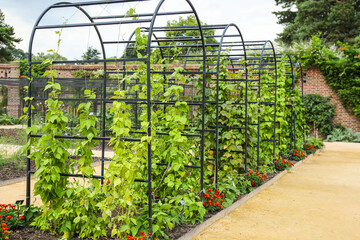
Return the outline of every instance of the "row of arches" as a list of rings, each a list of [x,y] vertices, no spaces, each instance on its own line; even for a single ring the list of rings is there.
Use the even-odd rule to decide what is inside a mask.
[[[283,77],[290,83],[286,91],[295,94],[297,80],[302,81],[301,63],[293,63],[290,57],[277,55],[273,43],[269,41],[245,41],[238,26],[234,24],[205,25],[201,21],[192,3],[188,0],[170,1],[110,0],[73,3],[62,2],[49,6],[39,17],[34,26],[29,43],[29,69],[28,77],[33,80],[29,88],[28,96],[35,102],[44,102],[48,97],[48,93],[38,91],[46,85],[46,79],[34,78],[31,70],[41,62],[32,61],[32,54],[39,39],[44,37],[40,31],[54,30],[62,31],[86,28],[93,29],[101,51],[101,58],[96,60],[97,65],[102,65],[102,76],[96,79],[87,76],[80,78],[54,78],[63,88],[63,92],[59,97],[66,105],[72,102],[92,101],[98,112],[100,134],[92,139],[100,141],[101,155],[101,174],[92,176],[103,181],[105,173],[105,163],[112,160],[105,156],[108,141],[112,138],[107,109],[113,105],[114,101],[123,102],[131,106],[132,129],[129,137],[121,140],[139,143],[144,135],[152,139],[147,143],[146,172],[143,178],[137,178],[136,182],[147,183],[149,232],[152,232],[152,205],[155,200],[152,194],[154,177],[152,166],[169,167],[172,163],[157,156],[152,147],[155,141],[165,141],[172,133],[171,127],[160,124],[162,117],[155,116],[157,111],[167,115],[168,106],[177,106],[179,101],[184,102],[189,110],[185,115],[189,118],[181,130],[181,136],[193,141],[188,150],[192,160],[183,166],[190,171],[197,171],[199,184],[196,191],[203,197],[207,176],[211,175],[212,182],[218,189],[219,177],[219,168],[224,169],[226,158],[240,161],[238,173],[245,175],[249,169],[257,169],[266,162],[261,158],[268,158],[271,163],[280,153],[279,147],[284,138],[289,138],[289,149],[295,148],[300,135],[296,130],[296,118],[293,104],[287,104],[291,114],[287,121],[289,125],[289,134],[285,136],[278,133],[279,124],[277,107],[279,106],[278,91],[279,64],[285,64]],[[71,11],[74,9],[83,14],[88,21],[47,24],[43,19],[56,10]],[[82,89],[92,88],[96,90],[96,99],[89,100],[79,91],[75,98],[66,89]],[[92,15],[90,7],[105,6],[114,10],[121,9],[120,13]],[[72,60],[54,60],[51,64],[94,64],[95,60]],[[30,159],[26,162],[28,166],[26,204],[30,204],[30,186],[31,178]],[[28,127],[32,126],[32,120],[40,108],[29,109]],[[85,138],[70,133],[56,138],[79,139]],[[108,26],[115,26],[118,31],[112,33],[101,29]],[[80,174],[61,173],[65,177],[84,177]],[[114,97],[118,89],[125,91],[122,97]],[[263,144],[267,144],[268,155],[264,155]],[[191,20],[189,25],[183,25],[183,19]],[[41,134],[29,134],[33,138],[40,138]],[[262,135],[263,128],[267,130],[268,138]],[[142,127],[145,122],[150,126],[146,130]],[[126,31],[127,38],[122,35],[122,31]],[[205,173],[210,168],[213,174]],[[68,48],[65,43],[61,48]],[[74,38],[69,42],[79,40]],[[182,89],[176,90],[179,85]]]

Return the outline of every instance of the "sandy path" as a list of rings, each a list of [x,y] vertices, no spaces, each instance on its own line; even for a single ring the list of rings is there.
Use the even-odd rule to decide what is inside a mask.
[[[297,239],[301,240],[305,239],[314,240],[326,239],[343,240],[351,239],[360,240],[360,143],[326,143],[325,149],[286,174],[272,185],[250,199],[205,229],[193,238],[193,240],[230,239],[258,239],[264,240]]]

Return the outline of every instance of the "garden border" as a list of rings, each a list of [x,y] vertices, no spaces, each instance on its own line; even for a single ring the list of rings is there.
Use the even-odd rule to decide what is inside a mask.
[[[258,187],[254,190],[249,193],[244,195],[244,197],[238,200],[231,205],[225,209],[219,212],[193,229],[178,239],[179,240],[190,240],[205,229],[218,220],[222,218],[229,213],[259,193],[273,184],[284,175],[290,172],[295,168],[302,164],[304,161],[308,161],[310,159],[315,155],[319,153],[325,149],[325,144],[322,149],[318,149],[315,153],[316,154],[311,154],[305,159],[296,163],[292,168],[283,171],[268,181],[264,184]]]

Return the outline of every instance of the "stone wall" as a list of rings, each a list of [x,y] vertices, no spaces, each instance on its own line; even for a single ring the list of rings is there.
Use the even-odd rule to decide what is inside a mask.
[[[335,108],[336,115],[334,118],[334,122],[342,125],[347,128],[352,128],[353,131],[360,132],[360,120],[356,116],[349,113],[342,104],[341,100],[338,96],[325,81],[325,78],[319,69],[315,67],[310,67],[305,73],[304,94],[319,94],[325,97],[330,97],[330,102],[336,105],[336,110]]]

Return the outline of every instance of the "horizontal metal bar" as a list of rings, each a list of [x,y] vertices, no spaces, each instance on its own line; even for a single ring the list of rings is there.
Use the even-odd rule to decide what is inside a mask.
[[[184,167],[189,168],[194,168],[199,169],[202,167],[198,166],[188,165],[184,165]],[[170,164],[162,163],[158,163],[155,165],[162,166],[167,166]],[[171,167],[171,164],[170,165]]]
[[[150,182],[146,179],[139,179],[137,178],[133,181],[138,182],[143,182],[147,183]]]
[[[60,135],[56,135],[55,138],[70,139],[88,139],[87,137],[81,136],[72,136]],[[121,138],[120,140],[128,141],[139,142],[141,141],[141,139],[131,138]],[[91,139],[98,140],[109,140],[112,138],[108,137],[94,137]],[[44,135],[36,134],[31,134],[28,136],[39,138],[43,136]]]
[[[172,26],[158,27],[154,27],[153,30],[158,31],[158,30],[167,31],[178,31],[195,30],[199,30],[199,26],[195,25],[193,26]],[[203,30],[206,29],[223,29],[227,27],[227,25],[201,25],[201,27]]]
[[[90,17],[95,20],[98,19],[103,19],[118,18],[135,17],[151,17],[155,14],[153,13],[145,13],[139,14],[135,13],[131,15],[118,15],[106,16],[102,16]],[[176,12],[160,12],[155,15],[157,16],[170,15],[187,14],[192,14],[195,12],[191,11],[178,11]]]
[[[225,150],[219,150],[219,152],[227,152],[240,153],[245,154],[245,151],[241,151],[233,150],[229,151]]]
[[[85,60],[58,60],[51,62],[54,64],[79,63],[85,63],[102,62],[115,62],[132,61],[145,61],[148,59],[146,58],[121,58],[117,59],[103,59]],[[36,62],[30,62],[30,64],[42,64],[42,62],[34,61]]]
[[[244,127],[240,127],[226,126],[218,126],[218,128],[227,129],[247,129]],[[216,126],[210,126],[208,127],[215,128],[216,128]]]
[[[231,81],[238,82],[247,82],[245,81],[249,82],[251,80],[243,79],[218,79],[218,81],[227,82],[233,82]]]
[[[105,178],[103,176],[99,175],[94,175],[90,177],[85,176],[81,174],[64,173],[63,173],[59,173],[60,176],[71,177],[87,178],[101,179]],[[36,173],[36,171],[29,171],[30,174],[32,174]]]
[[[153,20],[151,19],[138,19],[136,20],[128,20],[116,21],[106,22],[102,22],[78,23],[70,24],[52,25],[46,25],[36,26],[33,28],[38,29],[43,29],[62,28],[81,27],[99,26],[106,25],[126,24],[139,23],[151,22]]]
[[[141,2],[150,1],[148,0],[110,0],[112,1],[106,0],[107,1],[102,0],[104,1],[94,1],[86,2],[70,3],[64,2],[66,3],[61,3],[61,5],[53,5],[52,8],[72,7],[81,6],[88,6],[92,5],[109,4],[123,3],[132,2]]]

